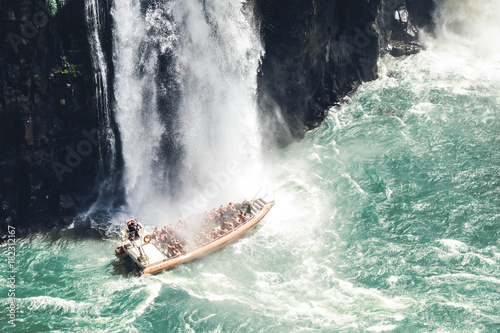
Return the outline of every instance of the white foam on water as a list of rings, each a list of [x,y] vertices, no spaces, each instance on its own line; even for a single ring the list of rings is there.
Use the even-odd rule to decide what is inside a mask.
[[[135,321],[138,317],[140,317],[149,306],[154,303],[155,299],[157,298],[162,287],[162,284],[158,283],[148,283],[146,287],[138,289],[141,293],[146,292],[148,293],[148,297],[132,312],[133,317],[129,319],[126,323],[130,323]]]
[[[441,239],[437,241],[446,249],[450,252],[453,253],[462,253],[466,252],[469,248],[467,245],[460,241],[451,239]]]
[[[388,282],[393,284],[398,282],[399,280],[399,278],[398,277],[393,275],[392,277],[391,275],[388,279]]]
[[[455,308],[462,308],[466,310],[471,310],[473,307],[469,305],[460,303],[450,302],[446,302],[445,305],[451,306]]]
[[[397,328],[399,326],[397,325],[385,325],[381,324],[383,325],[375,325],[368,328],[367,327],[367,331],[372,332],[380,332],[391,331]]]
[[[477,251],[477,250],[457,240],[449,239],[441,239],[437,241],[440,243],[442,249],[454,255],[459,255],[464,257],[467,256],[471,256],[479,258],[482,261],[490,265],[495,265],[496,261],[493,259],[480,254],[473,251]]]
[[[498,51],[500,46],[500,2],[497,0],[483,0],[479,5],[476,1],[468,0],[446,0],[441,2],[439,7],[435,15],[439,37],[449,40],[455,44],[467,46],[468,48],[478,50],[481,54]]]
[[[367,195],[367,194],[361,187],[349,174],[344,172],[343,174],[356,188],[361,194]]]
[[[27,303],[27,309],[34,312],[38,311],[57,312],[61,311],[64,313],[82,313],[86,312],[92,308],[93,304],[86,302],[77,302],[73,300],[66,300],[61,298],[48,296],[35,296],[37,297],[20,298],[16,300],[21,304]]]
[[[487,282],[496,284],[500,284],[500,279],[494,277],[478,275],[467,273],[451,273],[449,274],[444,274],[428,277],[425,278],[428,280],[438,280],[439,283],[447,283],[463,279],[479,281]]]

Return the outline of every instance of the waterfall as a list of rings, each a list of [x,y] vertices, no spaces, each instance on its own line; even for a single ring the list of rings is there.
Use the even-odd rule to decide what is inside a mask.
[[[101,35],[105,26],[104,13],[106,6],[103,1],[95,0],[85,0],[85,5],[87,26],[91,51],[92,62],[94,69],[94,80],[96,87],[95,97],[96,95],[97,112],[100,126],[97,130],[100,140],[98,165],[98,183],[99,197],[95,205],[101,205],[108,206],[112,201],[110,194],[115,193],[117,180],[116,175],[117,156],[116,149],[116,138],[113,129],[113,122],[112,111],[110,107],[108,84],[108,66],[105,54],[101,42]]]
[[[161,125],[156,106],[156,69],[157,51],[148,48],[148,40],[146,23],[142,15],[140,2],[136,0],[115,1],[112,11],[114,21],[113,46],[114,50],[113,59],[115,70],[115,84],[114,89],[116,101],[115,114],[119,128],[122,142],[122,151],[124,162],[124,183],[127,201],[132,207],[134,204],[141,205],[147,201],[149,197],[156,197],[160,194],[155,190],[153,177],[154,173],[153,164],[159,161],[157,152],[164,129]]]
[[[189,187],[206,194],[211,193],[218,198],[224,191],[228,200],[233,196],[249,195],[244,189],[250,192],[248,180],[256,178],[250,172],[259,170],[261,138],[257,119],[256,92],[257,88],[256,77],[260,59],[263,51],[252,17],[252,8],[243,3],[229,0],[208,2],[195,0],[176,1],[172,9],[173,16],[180,33],[179,47],[176,51],[182,96],[180,106],[182,113],[180,124],[183,145],[186,151],[183,178],[190,182]],[[229,178],[233,166],[241,167],[240,174],[232,176],[232,185],[221,190],[220,183],[224,177]],[[219,184],[213,180],[219,177]]]
[[[257,118],[256,95],[256,78],[261,56],[263,52],[253,15],[252,7],[246,3],[223,0],[212,3],[200,0],[170,0],[156,1],[124,0],[115,2],[112,9],[114,24],[114,52],[116,117],[120,132],[124,162],[124,182],[129,213],[143,215],[159,208],[176,207],[181,203],[201,209],[230,195],[251,195],[250,170],[259,172],[260,136]]]

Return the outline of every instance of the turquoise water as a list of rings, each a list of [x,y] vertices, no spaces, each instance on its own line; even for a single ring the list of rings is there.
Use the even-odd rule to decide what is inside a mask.
[[[240,240],[208,257],[154,276],[135,277],[118,264],[113,253],[117,241],[112,232],[87,234],[78,225],[60,233],[20,240],[17,245],[16,328],[6,323],[8,283],[4,275],[0,281],[1,328],[9,331],[116,332],[306,332],[498,332],[500,328],[500,152],[500,84],[496,63],[487,59],[473,63],[465,56],[453,62],[446,52],[428,51],[401,60],[381,59],[379,80],[365,84],[340,107],[332,109],[325,123],[301,141],[267,158],[266,166],[277,204],[259,227]]]

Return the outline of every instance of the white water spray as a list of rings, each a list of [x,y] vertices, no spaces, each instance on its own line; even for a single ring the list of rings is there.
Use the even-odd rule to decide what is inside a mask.
[[[225,0],[212,3],[197,0],[167,1],[126,0],[115,2],[112,12],[115,21],[114,46],[116,117],[120,129],[125,167],[125,186],[129,213],[156,218],[172,204],[168,198],[175,197],[183,206],[195,206],[199,210],[226,199],[231,195],[248,196],[256,189],[249,186],[250,170],[258,172],[260,157],[260,137],[257,119],[256,93],[258,64],[263,51],[253,18],[252,8],[246,3]],[[172,193],[173,185],[168,183],[169,165],[164,157],[165,149],[161,142],[166,137],[173,138],[180,150],[177,174],[182,185]],[[161,60],[167,56],[169,60],[169,70],[173,84],[177,87],[178,101],[175,109],[157,102],[157,96],[168,96],[165,85],[158,82],[164,79]],[[167,117],[170,122],[174,118],[177,127],[169,132],[164,124]],[[150,213],[156,209],[159,213]]]
[[[497,53],[500,49],[500,0],[485,0],[480,3],[470,0],[443,0],[438,3],[438,8],[435,14],[436,27],[438,38],[441,42],[446,42],[460,47],[461,46],[475,50],[480,56],[490,56]]]
[[[115,186],[116,179],[111,176],[116,172],[117,155],[116,152],[116,139],[112,127],[112,120],[111,109],[109,104],[108,83],[108,66],[99,35],[104,28],[105,24],[103,17],[103,12],[105,5],[96,0],[86,0],[85,4],[87,28],[89,33],[89,42],[91,49],[92,62],[94,69],[94,81],[96,85],[96,97],[99,121],[100,126],[99,133],[101,145],[99,148],[99,157],[98,161],[99,165],[98,174],[100,197],[97,201],[97,205],[102,200],[107,199],[102,197],[114,191],[111,188]]]
[[[177,1],[171,9],[180,33],[179,48],[176,52],[181,83],[182,98],[181,107],[181,127],[182,139],[186,152],[184,177],[190,181],[189,187],[205,193],[214,192],[213,196],[219,199],[223,193],[217,193],[206,186],[214,183],[214,179],[223,172],[230,176],[231,186],[221,188],[219,192],[226,192],[224,197],[248,195],[256,189],[248,188],[251,181],[260,170],[260,155],[261,137],[257,120],[256,90],[257,86],[257,71],[263,50],[252,17],[251,8],[245,8],[245,3],[230,1],[201,2],[196,0]],[[230,175],[232,166],[240,167],[239,174]]]
[[[497,81],[500,73],[500,62],[498,55],[500,48],[500,0],[486,0],[480,4],[469,0],[441,0],[438,4],[434,17],[436,25],[436,33],[434,37],[423,36],[423,41],[427,48],[426,56],[433,72],[446,74],[454,72],[457,76],[457,85],[461,89],[466,89],[473,80],[490,81]],[[459,81],[458,76],[463,77]]]
[[[125,167],[125,188],[128,204],[133,209],[145,203],[149,198],[159,196],[154,186],[153,164],[158,160],[157,154],[160,138],[164,131],[157,114],[155,78],[156,55],[154,50],[147,50],[147,26],[141,14],[141,3],[137,0],[116,1],[111,12],[115,21],[114,40],[114,51],[116,108],[115,113],[122,140],[122,151]]]

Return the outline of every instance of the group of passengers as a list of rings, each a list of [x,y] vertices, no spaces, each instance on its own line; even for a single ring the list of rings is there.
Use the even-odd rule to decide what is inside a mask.
[[[198,245],[202,245],[225,235],[246,222],[251,218],[251,206],[246,200],[242,203],[230,203],[226,206],[221,206],[217,209],[212,210],[204,213],[202,217],[203,221],[203,229],[195,235],[195,241]]]
[[[153,237],[159,246],[169,258],[177,256],[197,247],[201,246],[225,235],[246,222],[252,217],[250,203],[246,201],[242,203],[230,203],[226,206],[221,206],[217,209],[213,209],[204,213],[199,216],[202,226],[201,230],[195,234],[193,243],[184,237],[181,242],[180,238],[174,230],[179,231],[187,224],[179,220],[173,228],[169,226],[160,228],[155,228],[153,232]]]
[[[177,256],[186,252],[186,240],[181,241],[179,236],[169,227],[154,228],[153,233],[153,238],[158,246],[159,246],[168,257],[173,257]]]

